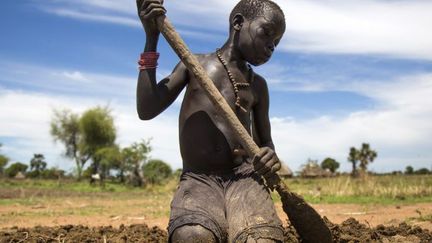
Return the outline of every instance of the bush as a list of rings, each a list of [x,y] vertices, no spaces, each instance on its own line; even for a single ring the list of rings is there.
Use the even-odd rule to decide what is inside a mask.
[[[161,160],[151,160],[143,166],[143,172],[144,178],[147,183],[154,184],[161,184],[162,181],[167,178],[171,176],[172,172],[172,170],[170,166]]]
[[[65,176],[65,172],[66,171],[55,168],[52,168],[42,171],[41,176],[42,178],[47,179],[56,179],[63,178]]]
[[[414,174],[414,168],[411,166],[407,166],[405,170],[405,174],[410,175]]]
[[[28,165],[18,162],[12,164],[5,170],[5,174],[9,177],[11,178],[16,176],[19,172],[22,172],[24,175],[28,168]]]
[[[4,172],[4,169],[9,161],[9,160],[10,159],[5,156],[0,154],[0,176],[2,176]]]
[[[422,168],[420,169],[415,171],[415,174],[422,175],[426,175],[430,173],[430,171],[426,168]]]

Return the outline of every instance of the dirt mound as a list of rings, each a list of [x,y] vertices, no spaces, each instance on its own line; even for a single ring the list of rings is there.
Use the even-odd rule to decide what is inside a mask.
[[[0,231],[0,243],[12,243],[29,242],[33,243],[64,242],[83,242],[87,243],[100,242],[158,242],[167,242],[167,233],[164,231],[156,227],[150,228],[146,225],[139,224],[141,225],[132,225],[126,227],[122,225],[117,229],[112,227],[105,227],[91,228],[79,225],[75,226],[71,225],[55,227],[45,227],[23,228],[16,228]]]
[[[17,243],[24,242],[35,242],[39,243],[52,242],[152,242],[167,242],[167,232],[156,227],[151,228],[142,224],[137,225],[125,226],[121,225],[120,228],[104,227],[91,228],[79,225],[75,226],[71,225],[55,227],[14,228],[0,231],[0,243],[7,242],[13,242]],[[339,225],[326,221],[333,234],[334,242],[349,243],[372,242],[394,243],[397,242],[428,243],[432,242],[432,233],[419,227],[409,225],[402,223],[398,226],[387,226],[380,225],[374,228],[361,224],[355,219],[351,218]],[[285,228],[285,242],[300,242],[296,233],[292,226]]]
[[[339,225],[334,224],[325,219],[327,225],[332,231],[334,242],[343,243],[379,242],[388,243],[400,243],[404,242],[417,243],[432,243],[432,232],[421,228],[417,226],[411,226],[405,223],[402,223],[397,226],[390,226],[378,225],[377,227],[373,228],[359,222],[353,218],[351,218]],[[295,230],[292,226],[285,228],[285,242],[301,242]]]

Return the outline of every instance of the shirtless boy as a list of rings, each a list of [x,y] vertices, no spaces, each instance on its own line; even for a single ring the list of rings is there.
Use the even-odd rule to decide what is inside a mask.
[[[157,43],[160,34],[154,19],[166,13],[162,0],[137,0],[138,13],[146,33],[146,45],[140,61],[141,69],[138,80],[137,93],[137,108],[140,119],[147,120],[154,118],[172,104],[182,90],[186,88],[179,119],[180,148],[183,161],[183,171],[178,189],[171,204],[171,214],[168,229],[171,242],[283,242],[283,231],[268,190],[260,176],[269,177],[280,169],[281,165],[274,151],[269,120],[269,93],[265,79],[254,72],[249,64],[256,66],[267,63],[285,31],[285,21],[283,11],[271,0],[241,0],[234,8],[229,18],[230,28],[229,37],[225,44],[213,53],[197,55],[199,61],[245,127],[251,134],[261,150],[252,160],[247,157],[234,135],[207,97],[194,76],[182,63],[178,64],[170,75],[159,82],[156,79]]]

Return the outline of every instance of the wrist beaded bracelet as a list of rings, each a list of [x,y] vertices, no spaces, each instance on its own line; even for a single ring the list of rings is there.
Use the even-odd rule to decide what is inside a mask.
[[[140,56],[140,58],[138,62],[139,66],[139,70],[156,69],[158,65],[157,61],[160,55],[158,52],[143,52]]]

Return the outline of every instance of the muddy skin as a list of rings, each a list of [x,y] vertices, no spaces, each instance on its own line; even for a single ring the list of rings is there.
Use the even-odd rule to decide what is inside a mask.
[[[271,133],[269,114],[269,93],[265,79],[254,73],[249,64],[256,66],[266,63],[271,57],[285,30],[285,21],[282,11],[274,3],[266,1],[260,2],[252,2],[242,1],[238,6],[246,2],[247,9],[256,8],[257,12],[250,13],[243,9],[238,12],[233,12],[230,17],[230,35],[226,42],[217,52],[203,55],[197,55],[198,61],[237,116],[240,122],[262,150],[253,157],[254,168],[258,175],[268,178],[281,168],[281,164],[275,153]],[[180,113],[179,120],[180,149],[183,161],[183,172],[202,174],[228,174],[247,160],[235,158],[234,151],[243,150],[235,134],[210,101],[196,78],[183,64],[179,63],[170,76],[157,83],[155,69],[149,69],[141,70],[138,78],[137,97],[137,109],[140,119],[145,120],[152,119],[161,113],[175,100],[182,90],[186,89]],[[137,0],[138,13],[140,17],[147,36],[145,52],[156,52],[159,34],[159,30],[155,24],[157,17],[165,14],[165,10],[161,2],[157,0]],[[315,235],[310,239],[303,237],[306,242],[311,242],[315,239],[320,239],[324,242],[330,242],[331,237],[329,231],[316,213],[316,222],[295,223],[295,227],[316,225],[311,232],[311,227],[305,227],[298,232],[304,236]],[[246,229],[252,225],[274,224],[278,219],[272,219],[267,222],[260,222],[248,223],[247,227],[239,226],[239,229]],[[172,205],[176,210],[191,211],[181,208],[177,205]],[[304,218],[295,216],[293,221],[304,220]],[[170,224],[169,228],[171,233],[176,229]],[[326,228],[323,233],[317,232],[322,228]],[[183,215],[171,214],[176,216],[176,220]],[[265,10],[258,7],[266,5]],[[210,219],[216,216],[208,215]],[[245,211],[244,216],[250,213]],[[243,215],[242,211],[237,215]],[[234,227],[231,223],[228,227]],[[193,224],[198,222],[189,222]]]
[[[217,241],[213,233],[210,231],[199,225],[186,225],[175,230],[171,238],[174,239],[170,242],[175,243],[216,243]]]
[[[247,19],[241,14],[236,14],[230,21],[231,25],[229,38],[220,49],[220,58],[214,53],[197,55],[198,60],[244,126],[253,136],[258,145],[262,148],[260,154],[256,156],[257,171],[262,175],[274,174],[280,167],[280,163],[274,151],[269,118],[269,96],[266,81],[260,76],[254,73],[248,64],[260,65],[268,61],[285,30],[284,16],[273,9],[267,9],[262,15],[252,19]],[[157,83],[155,69],[149,69],[140,71],[137,88],[137,110],[140,119],[147,120],[152,119],[162,112],[175,100],[182,90],[186,89],[180,113],[179,120],[180,149],[183,162],[183,171],[195,173],[228,173],[246,161],[237,159],[234,150],[241,150],[241,146],[223,118],[219,116],[217,111],[206,95],[193,74],[189,72],[183,64],[179,63],[170,75]],[[160,1],[146,0],[137,0],[138,12],[146,32],[146,43],[144,51],[149,52],[156,51],[159,35],[155,20],[159,16],[164,14],[165,10]],[[237,93],[240,100],[240,108],[236,103],[237,99],[235,90],[233,86],[233,81],[243,84]],[[221,60],[226,61],[225,66]]]

